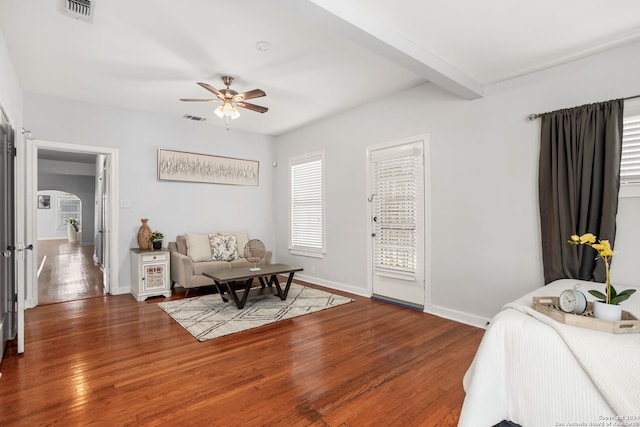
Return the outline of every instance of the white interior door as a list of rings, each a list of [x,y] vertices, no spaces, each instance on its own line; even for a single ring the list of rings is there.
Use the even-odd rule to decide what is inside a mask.
[[[371,257],[371,274],[372,292],[374,296],[423,308],[425,303],[425,196],[424,139],[420,138],[406,141],[400,144],[369,150],[370,189]]]

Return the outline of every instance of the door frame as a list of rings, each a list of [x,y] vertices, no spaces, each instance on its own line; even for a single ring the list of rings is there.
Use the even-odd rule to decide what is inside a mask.
[[[118,202],[119,198],[118,189],[118,149],[110,147],[92,146],[32,139],[26,141],[26,183],[25,188],[26,198],[25,202],[26,224],[26,241],[35,244],[31,261],[27,266],[26,276],[26,283],[25,308],[31,308],[37,306],[37,262],[37,210],[38,166],[38,149],[89,154],[104,155],[108,157],[109,181],[110,191],[108,195],[108,211],[107,232],[103,234],[103,238],[109,239],[108,265],[104,267],[107,280],[105,292],[112,293],[119,291],[118,268],[114,268],[119,263],[118,242],[119,219]]]
[[[374,151],[417,142],[422,142],[423,148],[424,212],[424,259],[422,264],[424,269],[422,275],[424,278],[424,294],[423,311],[427,313],[431,306],[431,207],[430,158],[430,135],[425,133],[377,144],[367,147],[366,152],[366,211],[367,236],[366,240],[367,250],[367,293],[369,297],[373,296],[373,240],[372,236],[373,230],[371,220],[373,213],[373,206],[371,196],[373,189],[371,162],[371,152]]]

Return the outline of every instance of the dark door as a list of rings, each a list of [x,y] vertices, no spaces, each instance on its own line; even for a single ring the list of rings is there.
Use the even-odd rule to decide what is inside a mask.
[[[0,332],[2,343],[0,350],[0,361],[2,358],[7,342],[13,340],[16,335],[17,298],[15,253],[15,154],[14,133],[2,111],[0,109]]]

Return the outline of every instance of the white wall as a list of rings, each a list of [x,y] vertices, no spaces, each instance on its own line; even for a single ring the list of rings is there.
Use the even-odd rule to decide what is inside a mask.
[[[640,44],[634,44],[603,54],[489,87],[487,96],[473,101],[460,100],[430,83],[277,137],[278,170],[275,187],[287,189],[288,158],[323,148],[326,154],[326,174],[327,256],[321,260],[289,255],[287,248],[288,223],[286,215],[277,216],[277,253],[280,261],[301,264],[312,281],[367,294],[367,218],[365,155],[368,146],[422,133],[431,134],[431,266],[430,277],[432,306],[428,311],[478,324],[491,317],[507,302],[543,284],[537,193],[537,167],[539,148],[539,121],[528,121],[529,114],[640,94]],[[632,245],[632,236],[639,237],[633,222],[640,212],[639,199],[626,199],[620,204],[617,242],[621,252],[615,261],[612,274],[617,283],[637,283],[640,250]],[[288,206],[288,191],[277,191],[277,206]]]
[[[137,247],[136,237],[142,218],[149,218],[150,227],[165,234],[165,244],[184,232],[199,232],[249,230],[249,237],[262,239],[269,249],[275,246],[273,180],[274,143],[272,137],[235,131],[183,119],[137,112],[25,93],[25,126],[31,130],[35,138],[42,140],[119,148],[119,195],[125,206],[119,210],[120,259],[113,262],[119,269],[120,289],[112,292],[129,292],[130,272],[129,248]],[[260,183],[257,187],[157,181],[157,148],[162,148],[255,160],[260,162]]]
[[[22,124],[22,92],[8,51],[3,33],[0,30],[0,106],[4,109],[12,123],[11,124],[18,132]]]

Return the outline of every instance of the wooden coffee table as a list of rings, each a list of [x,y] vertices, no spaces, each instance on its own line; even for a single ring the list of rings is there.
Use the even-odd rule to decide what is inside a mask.
[[[213,280],[223,301],[228,303],[228,299],[224,295],[225,287],[231,295],[238,309],[243,309],[255,278],[258,278],[261,288],[275,286],[277,293],[281,300],[286,300],[293,278],[295,272],[304,270],[303,268],[282,264],[269,264],[260,267],[259,271],[251,271],[249,267],[235,268],[212,273],[203,273],[203,275]],[[276,275],[289,273],[286,285],[284,289],[282,289]],[[235,289],[237,285],[244,285],[243,292],[240,299]]]

